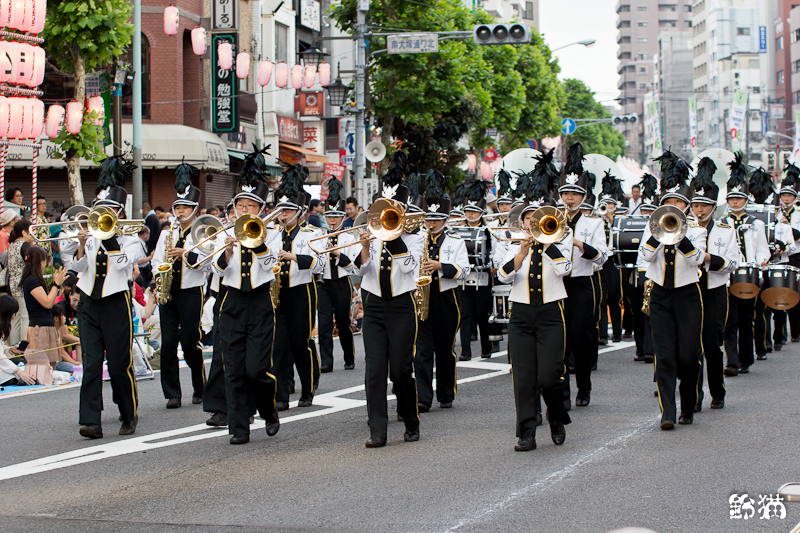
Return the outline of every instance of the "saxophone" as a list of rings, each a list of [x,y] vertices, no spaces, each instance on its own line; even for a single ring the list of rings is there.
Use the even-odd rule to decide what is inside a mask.
[[[646,280],[644,285],[643,302],[641,311],[646,315],[650,315],[650,307],[651,293],[654,282],[651,279]]]
[[[274,308],[278,307],[280,304],[279,296],[281,287],[280,275],[281,269],[280,262],[273,266],[273,274],[275,278],[270,287],[270,297]]]
[[[169,228],[167,236],[165,240],[165,250],[164,261],[157,269],[156,276],[156,284],[155,288],[158,293],[158,302],[161,306],[167,304],[171,299],[170,291],[172,283],[172,272],[174,259],[167,259],[167,252],[174,247],[174,241],[173,232],[176,226],[180,223],[176,220]]]
[[[430,272],[423,269],[423,266],[429,259],[428,243],[430,234],[426,230],[423,243],[423,251],[420,268],[420,274],[415,282],[417,287],[415,296],[418,320],[427,320],[429,311],[430,299],[430,285],[432,281],[432,276]]]

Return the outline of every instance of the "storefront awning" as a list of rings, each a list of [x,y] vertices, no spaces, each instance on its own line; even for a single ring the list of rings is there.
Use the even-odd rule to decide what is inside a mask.
[[[279,176],[282,174],[283,168],[280,164],[271,162],[269,156],[265,157],[265,161],[269,174],[275,176]],[[232,147],[227,147],[228,154],[230,158],[237,159],[243,161],[247,155],[251,153],[250,151],[231,148]]]
[[[312,150],[297,146],[286,143],[279,143],[279,148],[295,152],[304,156],[308,162],[315,162],[328,163],[329,161],[327,157],[319,154]]]
[[[229,160],[227,148],[222,140],[216,135],[210,132],[177,124],[142,124],[142,167],[148,169],[173,168],[183,161],[208,171],[229,171]],[[56,147],[48,138],[41,138],[42,147],[37,161],[39,168],[66,168],[65,161],[56,156]],[[7,162],[7,168],[31,168],[33,152],[32,148],[10,147]],[[123,151],[129,151],[132,138],[132,125],[127,123],[122,125],[122,134],[124,145]],[[81,160],[81,168],[92,168],[97,166],[93,162]],[[106,154],[113,155],[113,146],[109,145],[106,149]]]

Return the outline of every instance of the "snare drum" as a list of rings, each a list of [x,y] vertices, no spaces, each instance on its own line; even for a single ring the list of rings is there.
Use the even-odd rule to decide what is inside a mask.
[[[800,269],[789,265],[781,264],[779,265],[770,265],[763,273],[763,278],[761,294],[761,298],[765,305],[775,310],[787,310],[792,308],[800,302],[800,293],[798,293],[798,287],[800,279]]]
[[[754,298],[758,295],[760,288],[760,282],[759,275],[760,271],[759,267],[754,264],[748,263],[741,263],[738,267],[731,275],[730,288],[730,294],[741,299],[750,299]]]
[[[470,265],[473,272],[487,270],[491,267],[490,250],[490,241],[487,235],[487,228],[484,226],[478,227],[459,226],[450,228],[451,231],[457,234],[465,243]]]
[[[746,208],[746,213],[751,215],[765,223],[767,235],[767,241],[772,244],[775,240],[775,228],[779,206],[756,204],[748,204]]]
[[[623,216],[625,217],[615,217],[611,231],[611,246],[615,264],[621,268],[635,268],[637,260],[638,251],[644,231],[649,221],[649,217],[645,216]]]
[[[510,310],[509,297],[513,286],[505,284],[492,287],[493,305],[493,310],[488,323],[494,323],[507,324],[509,321]]]

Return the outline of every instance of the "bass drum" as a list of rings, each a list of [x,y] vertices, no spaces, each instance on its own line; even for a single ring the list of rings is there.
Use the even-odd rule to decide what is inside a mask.
[[[509,322],[510,308],[509,298],[512,287],[506,284],[503,284],[492,287],[493,305],[493,310],[488,323],[495,323],[506,324]]]
[[[642,238],[649,221],[649,217],[645,216],[624,216],[615,218],[613,224],[611,232],[611,246],[615,264],[620,268],[635,268],[638,254],[638,249],[641,243]]]
[[[800,294],[798,291],[800,275],[800,269],[789,265],[770,265],[763,273],[762,290],[760,296],[765,305],[775,310],[785,311],[794,307],[800,302]]]
[[[742,263],[738,267],[731,275],[730,286],[730,294],[741,299],[751,299],[757,297],[760,290],[760,281],[759,277],[760,271],[759,267],[754,264],[746,263]]]

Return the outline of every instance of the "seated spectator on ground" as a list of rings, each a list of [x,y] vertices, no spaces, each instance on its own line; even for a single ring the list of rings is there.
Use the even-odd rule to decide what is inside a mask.
[[[13,358],[24,353],[15,346],[10,346],[7,344],[12,322],[14,315],[19,311],[19,306],[14,298],[8,295],[1,295],[0,301],[0,386],[28,385],[32,385],[36,383],[35,379],[29,374],[23,370],[19,369],[11,360]]]
[[[69,332],[66,323],[66,314],[65,307],[60,304],[56,304],[51,309],[60,347],[59,353],[61,360],[57,365],[55,369],[72,373],[74,366],[82,364],[80,357],[76,350],[76,343],[79,341],[77,337],[73,337]]]

